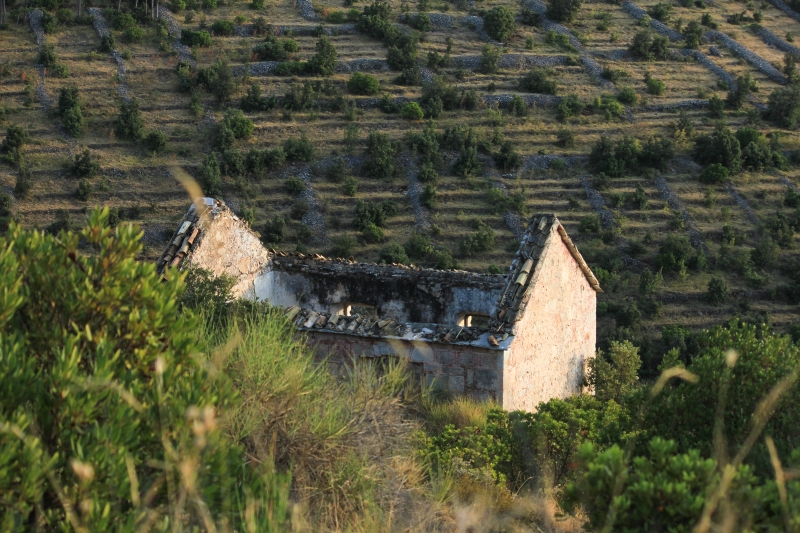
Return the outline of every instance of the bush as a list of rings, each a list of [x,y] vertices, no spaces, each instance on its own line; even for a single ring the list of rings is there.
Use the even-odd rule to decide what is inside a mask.
[[[292,39],[279,40],[269,32],[264,41],[255,46],[252,50],[255,58],[261,61],[285,61],[290,58],[292,54],[298,51],[299,47],[298,43]]]
[[[480,71],[485,74],[492,74],[496,73],[498,69],[498,65],[501,55],[501,49],[490,45],[485,45],[482,50],[480,61]]]
[[[167,135],[157,129],[149,132],[144,140],[145,145],[150,152],[160,153],[166,149],[167,141]]]
[[[113,29],[119,31],[123,31],[127,29],[136,25],[136,21],[132,15],[121,11],[117,11],[111,20],[111,25]]]
[[[30,142],[30,134],[21,126],[11,124],[7,129],[6,136],[0,144],[0,153],[5,154],[4,158],[13,162],[17,162],[21,161],[22,155],[22,149],[26,143]]]
[[[742,165],[742,154],[739,142],[735,135],[727,128],[720,126],[712,133],[708,135],[699,136],[695,141],[693,153],[694,158],[699,164],[706,165],[717,163],[722,165],[730,171],[735,172],[739,170]]]
[[[476,230],[463,238],[459,243],[459,251],[462,256],[467,257],[474,256],[475,254],[489,251],[494,246],[495,238],[495,234],[491,227],[479,220],[476,225]]]
[[[180,43],[184,45],[190,47],[198,46],[203,47],[211,46],[211,36],[209,32],[201,30],[199,31],[183,28],[181,31]]]
[[[82,114],[81,107],[77,106],[66,109],[62,116],[62,121],[64,128],[68,133],[70,135],[74,137],[78,137],[82,135],[84,120]]]
[[[359,199],[356,203],[354,214],[353,224],[356,229],[362,231],[371,224],[382,228],[386,226],[386,222],[389,217],[394,216],[399,212],[397,206],[392,200],[385,200],[379,203],[367,202]]]
[[[663,60],[667,58],[669,39],[666,37],[655,35],[649,30],[642,30],[634,35],[630,48],[630,52],[636,57],[648,61],[659,60]]]
[[[707,184],[716,184],[724,182],[729,177],[729,171],[726,167],[719,163],[714,163],[704,168],[699,177],[701,182]]]
[[[87,201],[90,199],[93,189],[91,182],[87,178],[82,178],[79,182],[75,195],[79,200],[83,201]]]
[[[139,228],[121,226],[113,233],[107,225],[109,211],[95,212],[80,235],[63,233],[57,237],[12,230],[2,260],[8,291],[2,321],[3,335],[20,339],[3,351],[3,398],[0,409],[3,424],[15,426],[18,436],[6,431],[0,437],[5,471],[21,482],[4,484],[3,492],[8,502],[5,518],[9,523],[27,523],[37,511],[41,527],[52,530],[83,523],[136,522],[137,511],[130,503],[131,478],[150,488],[147,507],[160,515],[176,504],[175,496],[158,480],[163,474],[181,480],[180,464],[194,463],[195,493],[204,501],[206,523],[227,523],[237,529],[245,527],[244,501],[249,497],[261,499],[256,520],[265,528],[284,523],[286,506],[279,499],[261,500],[267,492],[263,475],[252,471],[243,451],[230,443],[215,423],[216,416],[232,405],[230,387],[210,374],[205,364],[194,357],[201,350],[192,338],[199,324],[192,313],[111,312],[122,308],[136,310],[174,309],[183,290],[182,277],[157,275],[154,265],[134,261],[141,248]],[[70,518],[64,504],[79,505],[79,494],[91,494],[92,507]],[[23,326],[39,319],[53,325],[67,315],[74,327],[33,329]],[[202,519],[191,512],[174,515],[176,526],[188,527]],[[53,357],[52,346],[71,347],[72,358]],[[51,499],[45,496],[55,484],[69,500]],[[268,506],[277,505],[278,521],[266,519]],[[66,403],[63,383],[78,383]],[[82,255],[78,243],[87,242],[97,253]],[[164,468],[150,469],[148,461],[158,461]],[[93,342],[86,342],[85,332],[91,328]],[[28,406],[28,416],[23,415],[20,406]],[[28,274],[20,279],[16,273],[23,270]]]
[[[421,12],[410,17],[409,21],[409,25],[413,28],[421,32],[425,32],[430,31],[431,25],[431,21],[430,17],[427,13]]]
[[[575,136],[572,130],[562,128],[558,131],[557,138],[557,144],[564,148],[574,148],[576,144],[575,141]]]
[[[306,190],[306,185],[304,181],[297,177],[290,177],[284,181],[284,186],[286,191],[289,195],[296,196]]]
[[[684,31],[685,41],[685,47],[691,49],[697,49],[700,45],[703,29],[697,21],[690,21]]]
[[[422,120],[424,116],[424,112],[418,103],[414,102],[408,102],[403,105],[401,112],[401,116],[408,120]]]
[[[533,93],[549,94],[554,95],[557,93],[557,85],[555,81],[548,78],[554,73],[552,69],[536,67],[519,80],[519,89],[525,91]]]
[[[253,121],[244,116],[241,110],[230,108],[228,108],[225,112],[221,125],[221,127],[229,128],[236,139],[247,139],[251,136],[254,129]]]
[[[510,141],[504,141],[501,145],[500,149],[497,153],[493,154],[493,158],[498,167],[503,171],[508,171],[519,167],[522,163],[522,159]]]
[[[589,365],[588,384],[593,388],[596,398],[603,402],[611,400],[620,402],[625,393],[629,391],[638,378],[637,374],[641,366],[641,359],[639,355],[639,349],[629,341],[619,342],[611,341],[607,358],[602,350],[598,350],[596,357],[589,359]]]
[[[17,198],[24,199],[28,197],[33,187],[32,173],[27,167],[20,167],[18,172],[13,190],[14,193]]]
[[[286,221],[279,215],[275,215],[272,220],[268,220],[265,224],[261,233],[261,237],[263,242],[268,245],[276,245],[281,243],[285,240]]]
[[[221,19],[223,20],[218,20],[213,23],[211,28],[212,32],[216,35],[229,36],[234,34],[235,30],[235,25],[232,21]]]
[[[600,217],[596,214],[590,214],[581,218],[579,226],[579,231],[582,233],[592,233],[596,234],[600,232],[601,228],[601,222]]]
[[[405,252],[404,248],[398,244],[394,243],[380,250],[379,255],[379,263],[392,264],[407,264],[410,262],[408,257]]]
[[[80,153],[75,155],[70,163],[70,172],[75,176],[81,178],[91,178],[97,176],[100,170],[100,166],[98,161],[91,153],[88,148],[86,148]]]
[[[359,72],[355,72],[347,83],[348,90],[351,94],[362,95],[371,95],[379,93],[379,82],[377,78],[373,76]]]
[[[765,117],[780,127],[788,129],[796,129],[800,123],[800,85],[795,83],[783,88],[777,88],[770,94]]]
[[[222,183],[220,166],[215,154],[207,154],[204,158],[203,163],[199,172],[198,181],[202,188],[205,196],[214,197],[220,194]]]
[[[655,5],[648,9],[648,15],[654,19],[663,22],[667,22],[669,18],[672,9],[672,5],[659,2]]]
[[[364,227],[362,231],[362,235],[364,239],[367,243],[377,243],[385,241],[385,234],[382,228],[379,227],[374,224],[370,223]]]
[[[309,212],[311,207],[309,203],[306,200],[302,199],[297,201],[291,206],[290,213],[290,217],[295,220],[302,220],[305,215]]]
[[[58,114],[63,117],[66,112],[70,109],[76,107],[80,108],[81,106],[79,91],[77,87],[73,85],[60,88],[58,100]]]
[[[726,99],[726,102],[728,106],[734,109],[739,109],[743,105],[750,94],[758,91],[758,83],[754,80],[752,78],[749,73],[745,73],[744,75],[737,77],[735,86],[729,92]]]
[[[337,59],[338,55],[335,47],[327,36],[321,36],[316,43],[316,54],[309,60],[308,65],[309,72],[323,76],[330,76],[335,72]]]
[[[240,107],[243,111],[247,112],[268,111],[277,107],[277,98],[274,96],[265,97],[261,95],[261,89],[259,85],[255,83],[250,86],[246,95],[241,98]]]
[[[515,28],[515,19],[514,14],[507,6],[496,6],[483,15],[484,24],[484,28],[488,35],[497,41],[506,42],[512,34]]]
[[[711,305],[715,306],[719,306],[726,302],[730,295],[730,290],[726,282],[720,277],[715,276],[709,281],[707,291],[705,295],[705,301]]]
[[[562,22],[571,22],[580,9],[583,0],[548,0],[547,3],[548,8],[547,15],[557,21]]]
[[[638,100],[638,96],[635,90],[631,87],[624,87],[620,89],[617,95],[617,99],[622,103],[627,105],[631,105],[635,104]]]
[[[291,137],[284,142],[284,150],[286,158],[291,161],[301,161],[308,162],[313,160],[315,151],[314,147],[309,140],[304,131],[299,139]]]
[[[558,119],[563,122],[572,117],[580,115],[585,107],[576,94],[570,94],[562,98],[556,109]]]
[[[662,171],[666,170],[669,162],[675,155],[675,150],[674,143],[669,138],[663,137],[651,137],[644,145],[639,156],[638,161],[639,165],[646,167],[653,168]]]
[[[138,140],[142,137],[144,130],[144,125],[139,108],[139,104],[137,98],[132,98],[128,101],[121,101],[119,114],[115,122],[115,130],[118,136],[134,140]]]
[[[390,140],[387,134],[371,131],[367,139],[366,154],[366,160],[363,165],[362,168],[366,176],[374,178],[389,178],[395,175],[396,151],[396,147]]]
[[[354,237],[350,235],[342,235],[332,239],[333,247],[330,253],[333,257],[348,258],[352,256],[358,243]]]
[[[452,169],[455,175],[466,178],[475,174],[481,170],[481,164],[478,158],[476,146],[470,146],[462,149],[453,164]]]
[[[126,29],[125,29],[122,35],[125,40],[130,43],[134,42],[141,42],[144,37],[144,30],[137,26],[132,26]]]
[[[725,104],[723,100],[715,95],[708,101],[709,113],[713,118],[724,118],[724,112]]]
[[[666,87],[664,82],[660,80],[651,77],[648,72],[645,80],[648,91],[648,93],[654,95],[658,96],[662,96],[665,92]]]
[[[665,271],[678,272],[685,268],[694,257],[695,253],[688,238],[688,237],[671,232],[661,244],[659,253],[656,258],[656,264]]]

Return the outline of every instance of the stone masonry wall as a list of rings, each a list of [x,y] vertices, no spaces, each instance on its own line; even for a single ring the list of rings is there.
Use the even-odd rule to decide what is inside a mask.
[[[596,329],[596,294],[554,227],[552,236],[533,274],[533,287],[526,313],[517,325],[517,336],[506,354],[502,380],[504,384],[503,407],[510,410],[520,409],[534,412],[539,403],[554,398],[564,398],[581,392],[586,362],[594,356]]]
[[[308,343],[314,347],[319,356],[327,356],[333,372],[337,372],[337,368],[348,363],[352,357],[398,357],[413,364],[416,374],[424,377],[428,384],[433,383],[455,393],[466,394],[476,399],[486,400],[490,398],[502,402],[502,368],[505,351],[466,345],[458,345],[421,341],[411,341],[394,338],[380,338],[360,337],[342,334],[312,331],[308,333]]]
[[[256,235],[252,233],[247,224],[235,217],[228,209],[222,209],[214,219],[210,215],[203,221],[198,241],[194,245],[192,251],[187,257],[187,266],[194,266],[211,270],[216,276],[226,274],[236,279],[236,283],[232,289],[233,295],[237,297],[250,297],[254,278],[267,267],[270,256]]]

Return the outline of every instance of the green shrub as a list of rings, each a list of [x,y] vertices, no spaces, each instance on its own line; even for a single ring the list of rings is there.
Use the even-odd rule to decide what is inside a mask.
[[[309,203],[305,199],[300,199],[293,203],[290,209],[290,217],[295,220],[302,220],[305,215],[309,212],[311,207]]]
[[[122,12],[123,11],[117,11],[111,20],[111,25],[113,29],[119,31],[123,31],[127,29],[136,25],[136,22],[134,18],[131,14]]]
[[[362,95],[371,95],[379,93],[379,80],[374,76],[359,72],[355,72],[347,83],[348,90],[351,94]]]
[[[563,122],[572,117],[580,115],[584,108],[585,107],[576,94],[568,94],[561,100],[556,109],[558,119]]]
[[[634,36],[630,48],[630,52],[636,57],[648,61],[659,60],[663,60],[667,58],[669,39],[663,36],[655,35],[648,29],[637,32]]]
[[[225,112],[224,117],[220,126],[229,128],[233,133],[236,139],[248,139],[252,134],[254,127],[253,121],[245,117],[242,111],[232,108],[228,108]]]
[[[546,33],[545,42],[556,46],[567,52],[574,54],[579,52],[578,50],[572,43],[570,34],[557,32],[554,30],[550,30]],[[571,60],[573,65],[576,64],[574,60]]]
[[[149,132],[144,139],[145,145],[150,152],[161,153],[166,149],[167,143],[167,135],[157,129]]]
[[[664,82],[660,80],[651,77],[648,72],[645,77],[645,80],[648,92],[650,94],[658,96],[662,96],[665,92],[666,87]]]
[[[510,141],[504,141],[501,145],[500,149],[497,153],[493,154],[493,158],[498,167],[503,171],[508,171],[520,167],[522,163],[522,159]]]
[[[33,187],[32,173],[27,167],[20,167],[18,171],[13,191],[17,198],[24,199],[28,197]]]
[[[330,254],[334,257],[347,258],[352,256],[358,243],[354,237],[350,235],[342,235],[332,239],[333,247]]]
[[[650,269],[645,268],[640,275],[638,288],[640,293],[644,296],[651,296],[656,294],[660,289],[663,283],[663,276],[661,270],[660,270],[654,274]]]
[[[427,183],[424,187],[420,195],[420,201],[421,205],[429,209],[435,209],[437,204],[437,191],[434,183]]]
[[[18,163],[22,160],[22,150],[25,144],[30,141],[30,135],[24,127],[14,124],[10,124],[7,130],[5,137],[0,145],[0,154],[4,154],[2,158],[11,162]]]
[[[554,74],[553,69],[536,67],[527,73],[524,77],[519,80],[519,89],[525,91],[533,93],[549,94],[553,95],[557,94],[557,83],[553,80],[548,78]]]
[[[86,178],[82,178],[79,182],[76,191],[75,195],[79,200],[84,201],[88,201],[90,198],[93,191],[93,187],[90,181]]]
[[[327,36],[322,35],[318,40],[316,46],[316,54],[309,60],[308,65],[309,72],[323,76],[329,76],[335,72],[337,59],[338,55],[335,47]]]
[[[123,33],[123,38],[128,42],[141,42],[144,37],[144,30],[138,26],[134,25],[125,29]]]
[[[581,218],[579,226],[579,231],[582,233],[592,233],[596,234],[600,232],[601,228],[601,221],[599,216],[595,214],[589,214]]]
[[[287,39],[279,40],[272,34],[268,32],[263,42],[255,46],[252,50],[255,58],[261,61],[285,61],[290,58],[292,54],[298,51],[299,47],[298,43],[292,39]]]
[[[693,157],[699,164],[706,165],[717,163],[725,167],[732,172],[738,171],[742,165],[742,151],[738,140],[734,134],[726,127],[720,126],[711,134],[700,136],[695,140],[695,144],[693,152]]]
[[[730,295],[730,290],[723,278],[714,275],[708,283],[707,291],[705,295],[705,301],[711,305],[718,306],[726,302]]]
[[[45,34],[54,34],[58,26],[58,19],[49,13],[44,11],[41,18],[42,27]]]
[[[393,243],[379,251],[379,263],[392,264],[408,264],[410,261],[403,247],[397,243]]]
[[[100,165],[96,158],[92,154],[88,148],[84,148],[82,152],[75,155],[70,163],[70,172],[75,176],[79,178],[92,178],[97,176],[100,170]]]
[[[424,112],[418,103],[414,102],[408,102],[403,105],[401,112],[401,116],[408,120],[422,120],[424,116]]]
[[[139,101],[135,98],[131,98],[130,100],[121,102],[119,114],[115,122],[115,130],[117,135],[121,137],[136,140],[140,139],[144,132],[144,125],[139,107]]]
[[[700,44],[702,35],[704,30],[697,21],[690,21],[684,31],[685,40],[684,40],[686,48],[697,49]]]
[[[269,220],[265,223],[261,235],[262,241],[268,245],[276,245],[281,243],[285,240],[286,221],[279,215],[275,215],[271,221]]]
[[[314,147],[309,140],[303,131],[300,138],[293,138],[291,137],[284,142],[284,150],[286,159],[292,161],[303,161],[307,162],[313,160],[315,151]]]
[[[739,109],[745,103],[747,98],[750,94],[759,90],[759,86],[757,82],[753,80],[749,73],[745,73],[744,75],[737,77],[735,86],[729,91],[726,100],[726,104],[733,109]]]
[[[714,118],[724,118],[724,112],[725,104],[723,100],[715,95],[708,100],[709,114]]]
[[[480,61],[480,71],[485,74],[492,74],[496,73],[498,69],[498,65],[501,55],[501,49],[490,45],[485,45],[482,50]]]
[[[611,341],[607,358],[602,350],[598,350],[596,356],[589,361],[588,383],[594,389],[595,397],[602,402],[613,400],[619,403],[624,395],[629,392],[638,378],[637,374],[641,366],[642,361],[639,355],[639,349],[629,341],[619,342]]]
[[[412,259],[423,259],[433,254],[434,250],[433,246],[431,244],[429,237],[417,232],[413,232],[410,238],[404,246],[404,249],[408,257]]]
[[[491,9],[483,15],[484,27],[489,36],[498,41],[505,42],[510,38],[515,28],[515,19],[514,14],[507,6],[498,6]]]
[[[392,200],[385,200],[379,203],[371,202],[366,202],[359,199],[355,204],[353,224],[356,229],[362,231],[370,224],[382,228],[386,226],[386,222],[389,217],[397,215],[398,211],[397,205]]]
[[[470,233],[459,242],[459,251],[462,256],[467,257],[474,256],[475,254],[487,252],[494,246],[495,238],[495,232],[487,225],[481,221],[477,221],[476,230]]]
[[[464,178],[475,175],[482,167],[482,166],[478,158],[477,147],[471,146],[462,149],[453,164],[452,169],[454,174]]]
[[[203,163],[199,172],[198,181],[202,188],[205,196],[214,197],[220,194],[222,183],[220,166],[215,154],[207,154],[204,158]]]
[[[258,177],[263,177],[267,171],[281,167],[286,162],[286,154],[283,149],[279,148],[271,150],[259,150],[255,148],[251,148],[245,159],[245,167],[247,172]]]
[[[364,239],[367,243],[377,243],[385,241],[385,234],[382,228],[379,227],[372,223],[368,223],[362,231],[362,235]]]
[[[389,178],[395,175],[396,153],[396,146],[390,140],[387,134],[372,131],[368,136],[366,146],[366,160],[361,168],[368,177],[377,178]]]
[[[244,453],[217,428],[216,419],[232,406],[233,393],[225,382],[218,380],[196,356],[203,349],[192,338],[199,324],[192,314],[176,313],[182,290],[182,277],[157,275],[154,265],[134,260],[142,248],[139,229],[123,224],[114,232],[107,226],[108,211],[92,213],[87,227],[78,235],[69,233],[53,236],[12,229],[0,261],[7,289],[0,321],[4,337],[16,339],[2,351],[3,367],[0,418],[4,427],[13,429],[0,434],[4,471],[5,523],[23,524],[35,519],[45,529],[108,527],[112,522],[133,524],[140,514],[130,500],[140,486],[150,491],[143,502],[151,512],[170,515],[173,526],[187,528],[201,522],[242,529],[246,520],[268,530],[286,524],[288,488],[284,481],[269,488],[277,479],[248,465]],[[195,495],[203,501],[203,511],[188,508],[173,514],[178,496],[161,481],[165,475],[176,481],[175,489],[190,482]],[[57,324],[68,316],[72,327],[27,328],[34,322]],[[78,243],[85,242],[97,252],[84,256]],[[54,355],[53,346],[60,346],[70,357]],[[56,486],[61,498],[47,497]],[[130,309],[135,312],[117,313],[114,309]]]
[[[631,105],[635,104],[638,100],[638,96],[635,90],[631,87],[624,87],[620,89],[617,95],[617,99],[622,103],[627,105]]]
[[[243,111],[248,112],[268,111],[277,107],[277,97],[273,96],[265,97],[261,95],[261,88],[256,82],[248,88],[247,94],[242,97],[240,103],[240,107]]]
[[[84,123],[82,112],[80,106],[76,106],[67,109],[62,116],[62,123],[68,134],[74,137],[78,137],[82,135]]]
[[[425,183],[436,184],[438,180],[438,174],[432,162],[426,162],[421,165],[417,178],[421,183]]]
[[[197,31],[184,28],[181,31],[180,43],[184,45],[190,47],[198,46],[203,47],[211,46],[211,36],[209,32],[203,30]]]
[[[564,148],[574,148],[576,144],[575,141],[575,136],[572,130],[561,128],[557,135],[557,144]]]
[[[686,267],[695,256],[695,252],[691,245],[688,237],[674,233],[670,233],[661,244],[659,252],[656,258],[656,265],[666,271],[675,272],[679,272]]]
[[[234,34],[235,30],[235,25],[232,21],[221,19],[223,20],[217,20],[213,23],[211,28],[212,32],[216,35],[229,36]]]
[[[297,177],[290,177],[284,181],[284,186],[286,191],[289,195],[296,196],[306,190],[306,185],[304,181]]]
[[[548,8],[547,15],[557,21],[562,22],[571,22],[580,9],[582,4],[582,0],[548,0],[547,3]]]
[[[729,177],[729,170],[720,163],[714,163],[704,168],[699,177],[700,181],[707,184],[716,184],[724,182]]]
[[[654,19],[663,22],[668,22],[670,14],[673,5],[660,2],[648,9],[648,15]]]
[[[430,31],[431,25],[431,21],[430,17],[427,13],[421,12],[410,17],[408,22],[411,27],[421,32],[425,32]]]

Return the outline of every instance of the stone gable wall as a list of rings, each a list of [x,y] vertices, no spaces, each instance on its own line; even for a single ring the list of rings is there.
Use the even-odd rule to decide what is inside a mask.
[[[465,345],[456,345],[422,341],[409,341],[400,339],[360,337],[333,333],[310,331],[307,335],[307,340],[320,357],[327,357],[332,371],[336,372],[351,361],[353,357],[397,357],[412,364],[416,375],[425,379],[428,384],[435,384],[455,393],[466,394],[476,399],[493,399],[502,402],[504,351]]]
[[[517,325],[517,334],[506,355],[503,373],[504,392],[503,407],[510,410],[519,409],[534,412],[539,403],[554,398],[564,398],[581,392],[586,362],[595,355],[596,327],[596,294],[554,227],[551,237],[533,274],[532,287],[526,313]]]

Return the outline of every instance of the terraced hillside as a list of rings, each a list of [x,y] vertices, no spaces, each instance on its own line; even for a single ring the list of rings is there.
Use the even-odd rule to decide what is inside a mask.
[[[5,162],[0,165],[5,217],[42,229],[81,224],[87,208],[106,205],[145,230],[143,260],[157,257],[189,202],[179,177],[187,173],[242,215],[271,247],[358,258],[497,272],[510,262],[526,215],[556,212],[595,269],[606,292],[600,297],[600,339],[632,338],[642,346],[651,372],[665,347],[685,348],[685,332],[738,317],[768,321],[787,331],[796,320],[800,283],[797,279],[795,229],[800,230],[797,159],[800,100],[796,68],[788,54],[800,53],[800,15],[781,2],[588,2],[418,1],[358,2],[286,0],[176,2],[158,6],[139,2],[72,4],[65,0],[9,5],[0,34],[0,96]]]

